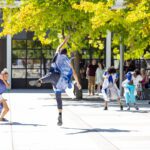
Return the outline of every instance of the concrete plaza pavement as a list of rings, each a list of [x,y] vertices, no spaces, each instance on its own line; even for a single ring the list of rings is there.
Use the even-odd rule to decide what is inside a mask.
[[[31,91],[30,93],[22,91],[16,91],[9,93],[4,94],[4,97],[6,97],[11,110],[6,118],[11,122],[0,122],[0,150],[150,150],[150,105],[148,105],[148,101],[138,101],[138,104],[141,110],[135,111],[133,107],[130,111],[120,111],[117,102],[110,102],[110,106],[108,111],[103,111],[103,101],[97,99],[96,101],[94,96],[92,100],[73,101],[69,99],[64,95],[64,101],[63,124],[61,127],[57,126],[57,115],[56,102],[54,98],[54,94],[47,91],[39,90],[35,92]],[[84,93],[84,97],[88,97],[86,93]]]

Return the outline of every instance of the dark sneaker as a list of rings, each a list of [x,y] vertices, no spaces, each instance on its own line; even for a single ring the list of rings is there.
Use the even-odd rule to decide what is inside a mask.
[[[41,87],[42,84],[41,83],[39,80],[31,80],[33,81],[29,81],[29,85],[32,86]]]
[[[135,106],[135,109],[138,110],[139,110],[138,106]]]
[[[108,110],[108,107],[104,107],[104,110]]]
[[[63,124],[62,120],[62,116],[60,115],[59,114],[58,121],[57,125],[60,126]]]
[[[120,108],[120,110],[123,110],[123,105],[121,105]]]

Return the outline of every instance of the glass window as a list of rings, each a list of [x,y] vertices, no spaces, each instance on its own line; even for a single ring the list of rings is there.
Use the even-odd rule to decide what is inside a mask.
[[[41,76],[41,70],[39,69],[27,69],[27,78],[40,78]]]
[[[12,48],[15,49],[22,49],[26,50],[26,40],[12,40]]]
[[[13,60],[14,59],[21,58],[26,58],[26,51],[24,50],[13,50],[12,55]]]
[[[26,76],[26,70],[24,69],[12,69],[12,78],[25,78]]]
[[[34,68],[40,68],[41,64],[41,60],[39,59],[28,59],[27,62],[27,68],[31,68],[29,69]]]
[[[42,45],[40,41],[27,40],[27,49],[41,49],[42,47]]]
[[[45,50],[49,49],[52,49],[51,46],[52,45],[42,45],[42,49],[44,50],[47,49]]]
[[[42,50],[42,54],[44,55],[41,55],[45,57],[44,58],[48,59],[52,59],[55,53],[54,50]]]
[[[41,58],[41,50],[28,50],[27,53],[27,58]]]
[[[12,64],[12,68],[26,68],[26,59],[13,59]]]

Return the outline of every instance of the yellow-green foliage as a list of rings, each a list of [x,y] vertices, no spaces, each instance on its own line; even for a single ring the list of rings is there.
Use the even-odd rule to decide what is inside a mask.
[[[128,0],[125,5],[126,7],[125,9],[121,9],[113,10],[111,9],[114,4],[112,0],[108,0],[107,2],[100,1],[97,3],[83,1],[79,4],[74,4],[72,7],[81,11],[85,11],[85,13],[89,13],[92,14],[90,20],[91,21],[93,30],[97,30],[105,35],[107,30],[111,30],[114,34],[113,43],[118,44],[119,44],[120,40],[120,35],[121,37],[122,35],[124,44],[127,46],[128,52],[126,52],[125,57],[126,59],[135,58],[139,58],[145,54],[145,51],[146,47],[149,54],[150,50],[148,48],[150,44],[150,3],[146,0],[137,0],[139,1]],[[146,54],[145,57],[149,57],[150,58],[148,54]]]
[[[123,38],[123,42],[126,46],[127,50],[125,54],[125,59],[136,58],[140,58],[142,55],[149,59],[150,35],[150,4],[149,0],[126,0],[125,9],[121,9],[113,10],[111,9],[114,4],[114,0],[21,0],[21,4],[20,8],[11,9],[7,8],[3,8],[3,24],[1,25],[3,28],[3,32],[0,33],[0,37],[9,34],[13,35],[23,30],[28,31],[34,31],[35,35],[35,39],[37,38],[44,44],[52,44],[54,48],[60,42],[61,38],[59,38],[71,34],[71,38],[69,41],[69,48],[73,50],[80,50],[83,48],[88,48],[89,45],[97,49],[102,50],[104,45],[101,41],[102,38],[106,36],[106,31],[109,30],[113,32],[113,46],[119,45],[121,35]],[[119,59],[118,50],[114,50],[114,52]],[[13,3],[13,0],[8,0],[8,3]]]

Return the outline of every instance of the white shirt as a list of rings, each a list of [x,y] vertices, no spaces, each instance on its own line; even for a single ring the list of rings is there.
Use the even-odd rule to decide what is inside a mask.
[[[132,76],[132,78],[133,82],[136,87],[137,88],[139,84],[140,81],[142,81],[142,77],[143,76],[139,75],[136,77]]]

